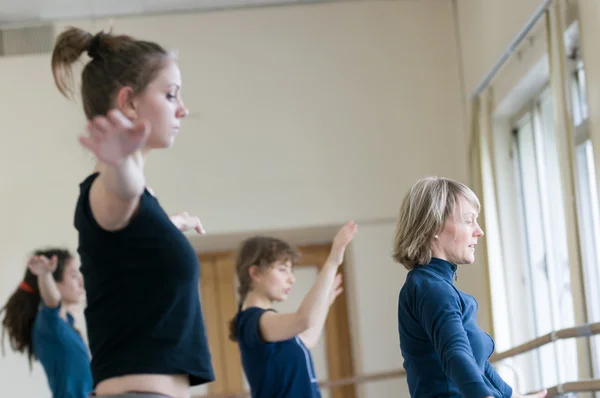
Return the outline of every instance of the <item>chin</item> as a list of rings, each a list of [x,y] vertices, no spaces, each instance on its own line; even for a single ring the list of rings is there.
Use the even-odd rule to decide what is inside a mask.
[[[473,264],[475,262],[475,258],[474,256],[470,256],[468,257],[464,260],[463,264]]]
[[[286,300],[287,299],[287,295],[283,295],[275,296],[271,297],[271,301],[276,302],[282,302]]]
[[[169,148],[173,146],[175,142],[175,136],[171,136],[166,139],[163,149],[164,148]]]
[[[149,149],[167,149],[174,145],[175,140],[175,136],[171,135],[168,136],[160,136],[150,137],[150,138],[145,146]]]

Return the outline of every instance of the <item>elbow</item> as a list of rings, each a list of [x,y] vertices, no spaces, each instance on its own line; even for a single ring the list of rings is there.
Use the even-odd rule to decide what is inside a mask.
[[[138,185],[127,187],[123,189],[117,189],[113,192],[122,202],[130,201],[134,200],[138,198],[144,193],[145,185],[143,184],[138,184]]]
[[[297,312],[297,327],[299,331],[299,333],[301,333],[311,328],[315,322],[316,321],[314,316],[313,315],[312,317],[310,313],[303,312],[299,312],[298,314]]]
[[[52,308],[50,309],[57,308],[60,304],[60,300],[61,299],[52,297],[53,298],[43,298],[44,305],[48,308]]]

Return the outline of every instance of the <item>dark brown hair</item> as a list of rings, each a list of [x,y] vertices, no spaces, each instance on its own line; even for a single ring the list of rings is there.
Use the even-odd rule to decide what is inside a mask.
[[[300,255],[296,249],[286,242],[276,238],[260,236],[255,236],[244,241],[239,249],[236,261],[236,272],[239,283],[238,291],[239,299],[238,309],[237,314],[241,311],[242,306],[247,294],[252,288],[251,284],[252,280],[249,271],[252,266],[257,266],[264,269],[272,266],[275,261],[291,261],[293,266],[298,262]],[[230,339],[237,342],[236,329],[236,315],[229,323]]]
[[[10,346],[13,351],[24,353],[28,356],[30,367],[31,368],[35,355],[32,344],[32,329],[38,310],[41,298],[38,289],[37,276],[27,269],[24,276],[23,281],[34,290],[32,292],[26,291],[19,287],[14,292],[0,311],[5,313],[2,323],[3,328],[2,335],[2,352],[5,356],[4,340],[7,333],[8,335]],[[63,281],[65,266],[72,257],[68,250],[59,248],[52,248],[44,250],[35,250],[34,256],[44,256],[50,258],[57,256],[57,267],[53,274],[54,280],[58,282]]]
[[[95,35],[75,27],[70,27],[58,36],[52,55],[52,69],[55,82],[60,92],[68,98],[73,96],[73,75],[72,66],[85,51],[92,60],[86,64],[82,72],[81,93],[85,115],[90,120],[97,115],[106,115],[109,110],[115,106],[114,101],[119,90],[123,87],[130,87],[135,95],[142,92],[165,64],[165,60],[174,57],[156,43],[138,40],[126,35],[114,35],[102,32]]]

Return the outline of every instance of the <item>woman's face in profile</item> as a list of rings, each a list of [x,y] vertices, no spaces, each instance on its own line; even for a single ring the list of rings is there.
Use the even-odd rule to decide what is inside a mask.
[[[454,213],[446,218],[442,232],[435,237],[433,241],[432,250],[433,256],[450,262],[454,264],[472,264],[475,260],[475,247],[479,238],[485,235],[477,222],[478,210],[465,199],[461,197],[455,207]]]

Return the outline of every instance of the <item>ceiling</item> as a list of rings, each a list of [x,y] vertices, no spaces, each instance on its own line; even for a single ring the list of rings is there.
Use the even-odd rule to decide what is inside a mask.
[[[22,25],[44,21],[112,17],[128,15],[156,14],[186,11],[204,11],[234,8],[259,7],[270,6],[345,1],[343,0],[17,0],[0,0],[0,25]]]

